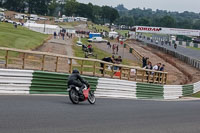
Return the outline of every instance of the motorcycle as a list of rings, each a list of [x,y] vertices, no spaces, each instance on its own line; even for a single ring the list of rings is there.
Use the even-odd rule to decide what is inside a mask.
[[[85,84],[85,88],[81,91],[84,93],[80,94],[79,92],[80,88],[73,85],[70,85],[68,90],[69,92],[69,97],[72,103],[75,104],[79,104],[79,102],[82,102],[88,100],[89,103],[91,104],[95,104],[96,101],[95,96],[93,90],[92,92],[89,85],[88,88]]]

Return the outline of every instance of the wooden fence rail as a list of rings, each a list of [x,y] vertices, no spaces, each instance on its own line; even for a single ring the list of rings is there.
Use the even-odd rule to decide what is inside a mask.
[[[3,68],[10,68],[25,69],[38,70],[56,72],[63,72],[72,73],[72,70],[75,68],[79,70],[81,74],[86,75],[101,77],[106,77],[115,78],[140,82],[144,82],[162,84],[166,84],[167,82],[167,72],[155,71],[151,70],[143,69],[139,67],[130,66],[114,64],[95,59],[81,58],[62,55],[49,53],[45,52],[30,51],[26,50],[21,50],[10,48],[4,48],[0,47],[0,67]]]

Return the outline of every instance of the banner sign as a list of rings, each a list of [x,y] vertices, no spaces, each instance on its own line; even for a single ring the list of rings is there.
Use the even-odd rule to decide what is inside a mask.
[[[177,35],[193,36],[200,36],[200,30],[187,29],[171,28],[156,27],[140,26],[135,26],[136,32],[143,33],[147,33],[162,34]]]

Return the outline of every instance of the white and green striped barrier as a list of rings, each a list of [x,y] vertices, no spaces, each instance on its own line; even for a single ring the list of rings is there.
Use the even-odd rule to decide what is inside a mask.
[[[100,97],[121,98],[146,99],[177,99],[183,96],[187,96],[196,93],[200,91],[200,82],[195,83],[191,85],[163,85],[143,83],[139,83],[131,81],[103,78],[90,77],[84,76],[85,79],[90,82],[91,88],[95,91],[95,95]],[[0,69],[0,94],[68,94],[66,90],[67,88],[67,81],[69,74],[60,73],[44,72],[40,71],[22,70],[4,69]]]

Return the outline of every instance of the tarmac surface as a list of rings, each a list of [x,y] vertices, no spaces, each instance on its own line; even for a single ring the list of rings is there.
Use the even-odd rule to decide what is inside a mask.
[[[200,101],[184,101],[149,101],[145,100],[111,99],[103,99],[97,98],[97,101],[95,105],[91,105],[87,102],[81,103],[78,105],[71,104],[69,98],[64,96],[32,96],[0,95],[0,133],[200,133],[200,127],[199,125],[200,121]]]
[[[168,43],[167,45],[165,44],[161,45],[161,41],[160,43],[159,41],[157,45],[154,41],[153,43],[148,40],[144,39],[146,40],[143,40],[144,42],[149,43],[151,44],[160,46],[168,49],[169,50],[177,52],[183,55],[185,55],[189,57],[191,57],[195,59],[200,60],[200,50],[190,49],[192,48],[186,48],[182,46],[177,44],[177,49],[175,49],[173,43],[170,47]]]

